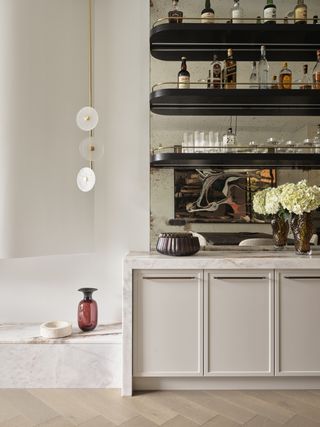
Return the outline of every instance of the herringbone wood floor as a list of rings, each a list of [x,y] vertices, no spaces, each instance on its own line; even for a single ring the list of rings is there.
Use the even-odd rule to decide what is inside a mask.
[[[194,391],[141,393],[131,398],[121,398],[119,390],[0,390],[0,427],[29,427],[33,426],[68,427],[76,426],[91,427],[112,427],[116,426],[129,427],[195,427],[199,426],[212,427],[235,427],[239,426],[254,427],[320,427],[320,391]]]

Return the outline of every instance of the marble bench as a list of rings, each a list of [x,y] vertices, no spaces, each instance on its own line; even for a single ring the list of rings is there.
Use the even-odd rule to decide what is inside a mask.
[[[122,325],[120,324],[100,325],[92,332],[84,333],[74,328],[73,333],[70,337],[58,339],[44,339],[39,334],[39,324],[0,324],[0,388],[120,388],[121,381]]]

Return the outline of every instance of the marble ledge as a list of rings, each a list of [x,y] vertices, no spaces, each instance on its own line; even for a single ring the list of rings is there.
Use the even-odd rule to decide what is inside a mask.
[[[156,252],[131,252],[124,258],[124,268],[129,270],[140,269],[237,269],[241,268],[246,269],[320,269],[320,250],[314,249],[312,255],[302,256],[295,255],[293,248],[289,248],[281,251],[274,250],[270,250],[270,247],[249,249],[236,247],[235,248],[214,246],[212,250],[200,251],[196,255],[183,257],[175,257],[162,255]]]
[[[105,325],[101,324],[94,331],[88,332],[83,332],[77,328],[73,328],[73,332],[71,336],[65,338],[55,339],[48,339],[40,336],[40,324],[7,324],[9,323],[1,324],[0,322],[0,344],[122,344],[122,324],[118,323]]]

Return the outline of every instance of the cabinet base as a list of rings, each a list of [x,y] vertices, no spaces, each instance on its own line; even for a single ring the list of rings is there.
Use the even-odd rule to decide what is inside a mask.
[[[290,377],[240,378],[196,378],[192,378],[133,378],[133,389],[136,390],[262,390],[297,389],[320,389],[320,377]]]

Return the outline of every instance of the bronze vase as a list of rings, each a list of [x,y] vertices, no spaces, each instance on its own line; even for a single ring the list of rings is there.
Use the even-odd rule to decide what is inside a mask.
[[[313,226],[312,222],[311,213],[306,213],[306,212],[301,215],[292,214],[291,221],[291,227],[294,237],[294,242],[296,254],[301,255],[307,255],[311,254],[310,242],[313,232]]]
[[[272,217],[271,223],[273,234],[273,238],[274,246],[279,249],[280,249],[284,248],[287,244],[289,229],[289,222],[281,215],[277,215],[277,214]]]

